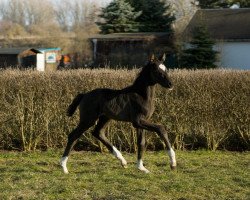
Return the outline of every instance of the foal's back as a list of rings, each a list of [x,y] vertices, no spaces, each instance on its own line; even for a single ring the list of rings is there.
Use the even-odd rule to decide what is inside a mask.
[[[84,117],[88,116],[88,117],[92,116],[98,118],[99,116],[104,115],[108,118],[117,120],[122,121],[131,121],[138,112],[143,112],[140,100],[140,95],[127,88],[121,90],[105,89],[96,89],[91,91],[84,94],[81,102],[80,103],[80,116]]]

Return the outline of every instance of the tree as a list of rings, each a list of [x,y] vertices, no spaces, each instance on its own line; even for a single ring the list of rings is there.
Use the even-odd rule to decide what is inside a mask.
[[[59,24],[63,31],[68,32],[72,31],[74,32],[78,31],[87,30],[89,33],[89,30],[97,30],[97,26],[95,22],[98,16],[97,12],[98,12],[99,8],[97,3],[93,2],[89,2],[84,0],[60,0],[62,1],[57,1],[55,4],[55,14],[57,23]]]
[[[142,13],[140,12],[135,12],[133,7],[127,2],[124,0],[113,0],[108,6],[102,9],[102,15],[98,15],[105,20],[102,22],[97,22],[101,30],[101,33],[105,34],[109,33],[126,32],[134,32],[138,31],[138,22],[135,21],[137,17]]]
[[[207,29],[205,26],[199,25],[201,26],[197,26],[194,30],[193,38],[190,43],[191,47],[184,50],[183,50],[181,58],[181,67],[188,68],[197,68],[195,69],[204,68],[213,68],[217,67],[215,64],[217,57],[218,52],[212,49],[215,43],[210,37]]]
[[[174,31],[176,36],[177,36],[183,32],[186,27],[189,23],[191,19],[194,15],[196,12],[198,8],[197,3],[198,5],[198,1],[192,0],[164,0],[164,2],[168,3],[170,6],[171,14],[172,12],[176,19],[174,23]]]
[[[10,23],[17,24],[23,27],[24,29],[25,27],[28,32],[29,30],[29,26],[35,25],[38,26],[42,24],[46,24],[50,23],[54,21],[53,8],[52,9],[51,4],[48,0],[44,0],[42,4],[40,0],[13,0],[11,1],[0,1],[0,16],[2,20],[12,22]]]
[[[159,0],[126,0],[134,7],[136,11],[142,11],[142,14],[135,20],[140,23],[139,30],[139,31],[144,32],[167,32],[171,33],[173,32],[172,25],[175,19],[175,17],[169,13],[170,7],[170,6],[163,2]]]
[[[250,1],[248,0],[199,0],[200,6],[202,8],[227,8],[233,5],[234,4],[235,4],[239,3],[242,8],[250,7]]]
[[[1,21],[0,24],[0,35],[4,36],[5,39],[14,37],[18,36],[21,37],[19,36],[24,36],[28,35],[28,34],[23,26],[20,25],[16,23],[13,23],[9,21]]]
[[[55,8],[55,16],[58,23],[62,30],[66,32],[70,31],[73,23],[73,20],[71,16],[71,9],[72,11],[71,5],[69,0],[63,0],[65,1],[57,2],[56,1]],[[70,6],[70,10],[69,8]]]
[[[201,8],[215,8],[217,3],[220,1],[218,0],[199,0],[199,4]]]
[[[15,24],[17,24],[21,26],[25,27],[25,13],[24,9],[25,9],[24,1],[17,0],[13,0],[9,2],[4,1],[0,2],[0,8],[1,18],[6,21],[10,21]]]
[[[240,0],[239,2],[241,7],[244,8],[242,7],[246,8],[250,8],[250,1],[248,0]]]

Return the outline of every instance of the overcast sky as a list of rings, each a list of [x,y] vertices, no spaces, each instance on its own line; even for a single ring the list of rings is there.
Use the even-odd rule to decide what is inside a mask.
[[[113,0],[84,0],[82,1],[91,2],[95,2],[101,5],[105,5],[112,1]],[[57,1],[64,1],[62,0],[56,0]],[[54,1],[54,0],[50,0],[50,1]],[[1,1],[2,0],[0,0],[0,1]]]
[[[100,4],[101,5],[106,5],[113,0],[86,0],[84,1],[92,2],[96,2]]]

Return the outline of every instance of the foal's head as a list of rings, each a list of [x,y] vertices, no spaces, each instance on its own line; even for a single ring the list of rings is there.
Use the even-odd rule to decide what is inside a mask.
[[[166,66],[162,63],[165,61],[165,54],[164,54],[158,58],[157,57],[156,59],[154,55],[152,55],[149,62],[145,67],[149,68],[150,73],[150,77],[153,84],[157,84],[157,83],[161,85],[162,87],[169,88],[169,89],[173,87],[169,75],[168,75]]]

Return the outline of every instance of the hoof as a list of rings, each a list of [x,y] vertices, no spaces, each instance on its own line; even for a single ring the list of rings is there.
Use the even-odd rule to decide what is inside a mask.
[[[170,165],[171,170],[176,170],[177,168],[176,164],[175,166]]]
[[[64,157],[62,157],[60,161],[60,164],[63,169],[63,171],[66,175],[67,174],[69,173],[66,164],[67,166],[67,163],[68,157],[66,156]]]
[[[63,170],[64,174],[69,174],[69,172],[67,168],[68,167],[66,167],[62,165],[61,166]]]
[[[125,167],[125,169],[129,167],[126,165],[122,165],[124,169]]]
[[[150,172],[150,171],[146,169],[147,170],[143,170],[139,169],[140,171],[146,174],[149,174]]]
[[[150,171],[146,169],[146,170],[141,171],[145,173],[148,174],[150,173]]]
[[[124,168],[128,168],[127,163],[128,162],[124,159],[122,159],[121,161],[120,159],[122,167]]]
[[[139,169],[142,173],[143,172],[147,174],[151,172],[150,171],[144,167],[142,168],[138,168],[138,171]]]
[[[67,168],[68,167],[63,166],[60,162],[60,166],[62,167],[64,174],[69,174],[69,172]]]
[[[126,169],[127,168],[128,168],[127,162],[121,162],[122,167]]]

